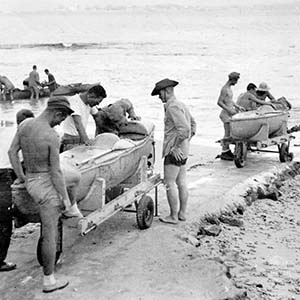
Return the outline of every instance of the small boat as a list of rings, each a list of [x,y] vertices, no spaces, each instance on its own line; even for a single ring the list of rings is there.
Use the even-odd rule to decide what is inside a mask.
[[[87,83],[88,84],[80,83],[71,83],[73,84],[65,85],[60,85],[52,94],[52,95],[57,96],[61,95],[66,96],[71,96],[76,94],[77,93],[85,92],[86,91],[90,88],[100,83],[91,84]],[[16,87],[13,91],[13,96],[14,100],[19,100],[30,99],[31,93],[29,89],[24,89],[22,90]],[[43,87],[39,88],[39,96],[40,98],[49,97],[50,95],[50,91],[48,87]],[[11,94],[7,94],[6,96],[6,100],[11,100],[10,95]],[[1,93],[0,96],[0,101],[3,101],[3,97]]]
[[[289,115],[288,111],[275,111],[272,107],[268,106],[263,106],[258,109],[253,111],[242,112],[237,114],[233,116],[230,122],[230,128],[231,138],[235,140],[263,141],[269,138],[281,135],[287,134],[287,122]]]
[[[105,188],[109,189],[116,186],[133,175],[137,169],[142,156],[149,157],[148,166],[154,158],[154,126],[152,122],[131,121],[126,125],[122,126],[120,130],[119,136],[112,133],[105,133],[99,134],[95,139],[94,146],[78,146],[71,149],[60,154],[62,170],[67,183],[69,178],[73,176],[75,170],[80,173],[81,177],[77,191],[77,202],[82,201],[88,193],[96,177],[100,177],[105,180]]]
[[[71,149],[60,154],[60,162],[66,183],[71,182],[74,175],[79,174],[80,180],[77,189],[76,202],[85,202],[84,199],[91,199],[91,194],[95,194],[100,197],[94,190],[94,182],[100,178],[104,180],[105,192],[112,188],[118,187],[118,185],[134,175],[138,168],[142,157],[146,157],[149,170],[153,170],[154,160],[154,124],[150,122],[140,121],[131,121],[120,128],[119,136],[111,133],[103,133],[97,136],[93,146],[78,146]],[[23,185],[12,185],[12,197],[15,215],[23,220],[22,224],[29,222],[36,222],[39,220],[38,215],[38,211],[36,206]]]

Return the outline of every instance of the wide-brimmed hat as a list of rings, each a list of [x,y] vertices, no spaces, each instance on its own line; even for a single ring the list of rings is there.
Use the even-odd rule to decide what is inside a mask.
[[[240,77],[240,73],[236,72],[230,72],[232,73],[228,74],[229,79],[239,79]]]
[[[63,96],[52,96],[54,97],[50,97],[47,104],[48,107],[56,108],[60,108],[65,109],[68,115],[71,115],[74,111],[71,109],[70,104],[67,98]]]
[[[168,87],[175,87],[179,82],[166,78],[160,81],[155,84],[155,87],[152,92],[151,95],[152,96],[158,95],[160,90],[164,89]]]
[[[263,83],[260,83],[257,89],[257,91],[262,91],[266,92],[270,90],[270,88],[265,82],[261,82]]]

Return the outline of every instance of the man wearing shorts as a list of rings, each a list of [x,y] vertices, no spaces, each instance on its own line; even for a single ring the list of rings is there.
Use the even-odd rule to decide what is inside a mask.
[[[3,91],[3,100],[6,101],[6,94],[9,94],[10,96],[10,100],[14,100],[13,96],[13,92],[14,88],[15,88],[13,84],[6,76],[1,76],[0,74],[0,85],[2,88],[2,84],[4,86]]]
[[[28,192],[38,206],[41,223],[41,231],[42,243],[41,248],[43,272],[43,292],[52,292],[65,287],[69,284],[67,280],[57,280],[54,275],[54,270],[56,254],[56,247],[58,235],[58,221],[64,207],[69,210],[70,202],[60,165],[59,150],[59,138],[53,127],[60,124],[65,118],[73,112],[67,99],[62,96],[49,98],[46,109],[37,117],[24,120],[19,126],[8,152],[11,164],[18,178],[15,184],[24,182]],[[26,174],[24,174],[18,153],[21,149],[22,152]]]
[[[189,151],[189,145],[191,137],[196,134],[196,123],[185,104],[177,100],[174,93],[174,88],[179,82],[172,80],[166,78],[156,83],[155,87],[151,94],[153,96],[158,95],[165,107],[164,130],[163,152],[164,164],[164,182],[166,189],[170,212],[168,216],[160,218],[160,221],[172,224],[176,224],[180,221],[186,221],[186,212],[188,197],[188,190],[186,180],[186,164]]]
[[[222,108],[222,110],[219,116],[223,123],[224,129],[224,137],[222,143],[222,152],[220,156],[221,160],[227,160],[231,161],[234,159],[234,155],[230,149],[230,143],[227,141],[230,137],[230,123],[231,117],[235,114],[240,111],[245,111],[244,108],[236,104],[233,100],[233,93],[231,87],[235,85],[239,81],[240,74],[236,72],[231,72],[228,76],[228,80],[222,88],[218,100],[217,104]]]

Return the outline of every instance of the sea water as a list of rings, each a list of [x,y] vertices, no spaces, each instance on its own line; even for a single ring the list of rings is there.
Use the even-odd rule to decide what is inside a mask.
[[[150,95],[155,83],[166,77],[179,81],[179,85],[175,89],[176,97],[187,104],[197,123],[197,134],[193,142],[199,144],[220,147],[214,142],[223,136],[223,127],[219,118],[220,108],[217,103],[221,88],[227,80],[228,73],[235,71],[242,73],[237,85],[232,88],[235,101],[239,94],[245,91],[248,83],[253,82],[257,85],[264,80],[271,88],[271,93],[277,98],[284,96],[294,105],[289,122],[289,128],[299,122],[299,95],[300,61],[299,48],[300,6],[299,1],[291,1],[267,0],[262,4],[258,1],[212,1],[208,4],[201,1],[132,1],[86,1],[54,1],[50,8],[41,0],[38,8],[29,7],[29,2],[14,0],[1,7],[0,18],[1,35],[0,48],[0,74],[9,77],[16,86],[22,89],[22,82],[28,75],[33,65],[37,65],[41,80],[47,80],[43,69],[48,68],[59,84],[101,82],[107,92],[108,97],[99,105],[103,106],[121,98],[129,98],[133,103],[137,114],[156,125],[156,139],[163,139],[163,106],[159,99]],[[10,101],[0,103],[0,155],[6,155],[6,146],[10,143],[11,127],[15,130],[15,113],[22,108],[29,108],[37,115],[46,107],[47,99],[34,100]],[[94,125],[91,117],[87,130],[90,136],[94,134]]]

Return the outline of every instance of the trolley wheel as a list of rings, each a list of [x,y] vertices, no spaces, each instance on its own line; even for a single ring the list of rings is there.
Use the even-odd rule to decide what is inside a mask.
[[[55,264],[57,264],[62,253],[62,247],[63,229],[63,224],[61,219],[60,218],[58,225],[58,235],[57,248],[56,253]],[[40,236],[37,246],[37,259],[40,265],[43,266],[42,253],[42,244],[43,238],[44,237]]]
[[[241,168],[244,167],[247,155],[247,144],[244,142],[237,142],[235,146],[234,161],[235,164],[237,168]]]
[[[150,227],[153,221],[154,211],[154,203],[151,197],[147,195],[144,195],[139,202],[137,206],[137,215],[136,213],[138,227],[143,230],[144,229],[146,229]]]
[[[294,156],[293,153],[289,152],[289,146],[285,143],[283,143],[280,148],[279,151],[279,156],[280,162],[285,162],[292,161]]]

